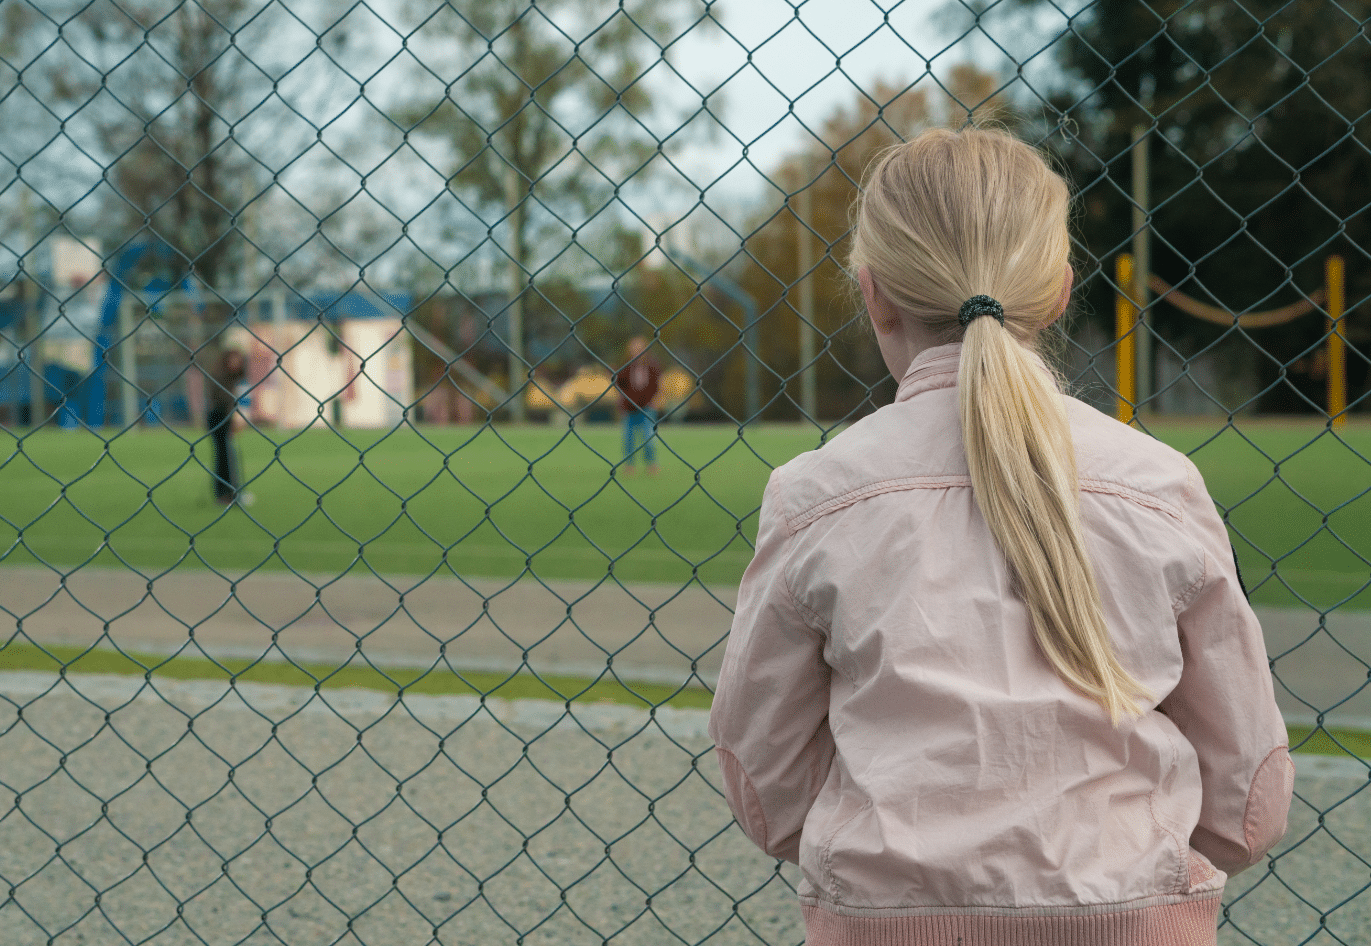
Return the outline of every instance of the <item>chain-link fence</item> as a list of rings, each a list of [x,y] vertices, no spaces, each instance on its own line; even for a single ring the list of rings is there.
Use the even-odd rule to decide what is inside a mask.
[[[889,400],[892,392],[843,274],[848,208],[871,155],[923,127],[990,120],[1046,148],[1075,185],[1077,305],[1058,347],[1076,394],[1192,454],[1224,510],[1264,629],[1301,769],[1289,836],[1270,859],[1228,885],[1223,943],[1371,942],[1371,830],[1365,788],[1371,747],[1371,537],[1366,298],[1370,283],[1367,3],[1257,0],[911,3],[654,0],[375,0],[0,0],[0,607],[13,624],[0,645],[0,943],[799,943],[794,873],[752,850],[723,804],[703,723],[767,471]],[[614,375],[656,393],[622,415]]]

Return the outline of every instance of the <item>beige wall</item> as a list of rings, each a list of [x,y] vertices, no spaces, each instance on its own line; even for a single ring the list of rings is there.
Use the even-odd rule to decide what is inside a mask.
[[[349,319],[341,324],[344,348],[341,354],[347,364],[347,384],[343,392],[342,415],[345,427],[381,429],[394,427],[401,422],[404,410],[414,399],[413,360],[409,334],[405,332],[400,319]]]
[[[250,352],[251,378],[255,383],[251,413],[254,422],[294,429],[322,423],[333,416],[328,400],[338,397],[343,426],[358,428],[389,428],[400,422],[403,408],[413,400],[413,363],[408,333],[403,333],[401,321],[397,319],[344,319],[338,328],[342,343],[336,353],[331,352],[329,331],[315,323],[292,320],[287,322],[255,321],[229,341]]]

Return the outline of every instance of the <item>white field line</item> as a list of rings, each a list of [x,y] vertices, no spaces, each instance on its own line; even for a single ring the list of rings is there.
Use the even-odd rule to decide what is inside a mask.
[[[517,731],[538,733],[557,728],[569,728],[622,738],[642,729],[681,739],[707,739],[708,710],[659,707],[654,710],[607,703],[574,703],[570,710],[553,700],[485,698],[466,695],[407,694],[403,697],[357,688],[328,689],[317,692],[312,688],[270,684],[189,680],[157,680],[150,683],[142,677],[107,674],[75,674],[65,677],[39,671],[0,671],[0,700],[24,704],[53,692],[74,695],[111,711],[131,702],[171,705],[191,715],[214,708],[249,712],[278,721],[298,713],[324,713],[344,718],[380,718],[396,711],[436,727],[451,726],[473,720],[495,721]]]

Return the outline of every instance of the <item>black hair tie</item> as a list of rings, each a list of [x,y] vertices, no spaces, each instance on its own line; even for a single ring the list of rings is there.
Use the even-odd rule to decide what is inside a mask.
[[[1003,308],[999,302],[987,295],[975,295],[964,302],[959,311],[958,320],[961,326],[965,327],[969,325],[971,321],[980,316],[993,316],[1002,326],[1004,322]]]

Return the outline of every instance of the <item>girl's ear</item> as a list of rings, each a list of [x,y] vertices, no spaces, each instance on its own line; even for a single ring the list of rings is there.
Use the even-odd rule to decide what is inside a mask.
[[[859,267],[858,278],[867,312],[875,331],[881,334],[889,334],[899,326],[899,320],[891,305],[878,288],[868,267]]]

